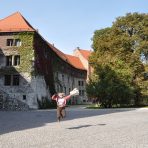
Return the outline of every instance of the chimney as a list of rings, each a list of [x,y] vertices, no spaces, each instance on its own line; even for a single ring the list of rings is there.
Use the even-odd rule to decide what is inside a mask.
[[[80,48],[78,47],[75,49],[80,50]]]

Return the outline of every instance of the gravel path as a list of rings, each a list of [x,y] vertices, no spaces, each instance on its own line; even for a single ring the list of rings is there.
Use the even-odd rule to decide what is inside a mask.
[[[95,110],[85,109],[81,107],[66,108],[67,112],[67,116],[64,120],[59,123],[56,120],[56,110],[44,110],[17,112],[0,112],[0,148],[148,148],[148,109],[107,109]]]

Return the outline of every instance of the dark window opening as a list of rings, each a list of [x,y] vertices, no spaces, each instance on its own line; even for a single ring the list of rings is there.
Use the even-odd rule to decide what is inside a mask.
[[[64,81],[64,75],[62,73],[62,81]]]
[[[81,86],[81,81],[78,81],[78,85]]]
[[[6,56],[6,66],[12,66],[12,56]]]
[[[84,96],[84,90],[82,90],[81,94],[82,92],[82,96]]]
[[[64,91],[66,95],[66,87],[64,87]]]
[[[26,100],[26,95],[23,95],[23,100]]]
[[[7,46],[13,46],[13,39],[7,39]]]
[[[82,81],[78,81],[78,85],[81,86],[85,85],[84,84],[84,82]]]
[[[13,84],[14,86],[18,86],[19,84],[19,75],[13,75]]]
[[[6,86],[10,86],[11,84],[11,75],[5,75],[4,84]]]
[[[79,90],[79,94],[81,97],[81,90]]]
[[[15,57],[14,55],[14,66],[20,65],[20,55],[16,55]]]

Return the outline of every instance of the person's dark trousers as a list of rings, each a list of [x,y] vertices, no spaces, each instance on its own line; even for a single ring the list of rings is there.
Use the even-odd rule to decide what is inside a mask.
[[[61,119],[62,118],[64,118],[66,114],[65,111],[65,107],[61,107],[57,106],[57,118],[59,122]]]

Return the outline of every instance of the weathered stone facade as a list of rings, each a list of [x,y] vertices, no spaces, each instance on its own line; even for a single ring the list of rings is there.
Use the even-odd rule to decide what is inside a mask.
[[[8,43],[6,41],[9,39],[14,39],[14,34],[10,33],[8,33],[10,34],[5,36],[5,35],[3,32],[0,36],[1,45],[0,58],[1,63],[0,66],[0,91],[2,96],[4,92],[6,94],[9,96],[9,97],[14,99],[19,100],[29,105],[30,108],[37,108],[38,106],[37,102],[37,98],[40,99],[43,97],[49,97],[49,95],[45,81],[43,77],[43,76],[40,75],[36,76],[31,74],[32,72],[35,68],[33,67],[28,71],[21,69],[20,68],[22,62],[21,60],[27,60],[32,64],[27,58],[25,59],[21,59],[21,55],[19,51],[19,47],[13,46],[10,47],[5,45]],[[14,65],[14,58],[13,58],[15,55],[19,55],[20,56],[20,64],[18,65]],[[18,76],[18,82],[20,84],[14,84],[14,76]],[[7,63],[7,56],[11,56],[12,58],[8,66]],[[6,80],[7,78],[10,84],[5,84],[7,80]],[[33,45],[32,48],[33,50]],[[8,79],[10,78],[11,80]]]

